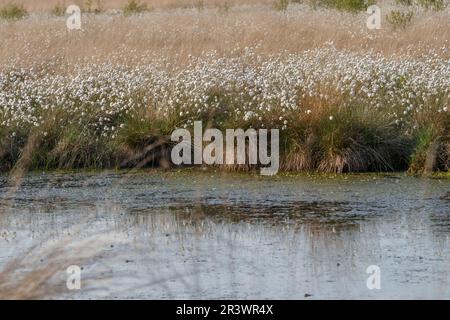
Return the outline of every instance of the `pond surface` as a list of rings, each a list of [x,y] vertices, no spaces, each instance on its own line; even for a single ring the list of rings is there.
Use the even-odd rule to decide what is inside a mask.
[[[257,175],[204,171],[150,171],[78,173],[31,173],[13,183],[6,176],[0,177],[0,271],[15,259],[9,281],[16,286],[22,285],[26,275],[34,271],[53,270],[54,275],[41,288],[49,287],[46,298],[113,298],[190,299],[315,299],[450,298],[450,180],[408,177],[402,174],[377,175],[301,176],[262,177]],[[82,269],[80,290],[68,290],[66,286],[67,267],[78,264]],[[369,290],[367,286],[367,268],[373,265],[380,267],[380,289]]]

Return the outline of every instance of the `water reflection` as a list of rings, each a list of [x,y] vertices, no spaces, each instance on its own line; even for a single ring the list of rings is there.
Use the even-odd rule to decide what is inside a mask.
[[[103,280],[102,274],[109,275],[101,290],[55,293],[56,297],[186,298],[305,298],[305,294],[312,294],[311,298],[450,298],[448,271],[450,255],[448,234],[450,230],[449,180],[419,179],[396,175],[379,176],[363,175],[328,177],[311,176],[266,178],[247,175],[204,172],[181,173],[150,171],[128,172],[29,174],[15,193],[10,193],[6,177],[0,178],[0,267],[35,245],[45,247],[47,242],[57,243],[68,238],[75,242],[92,237],[108,235],[108,241],[95,247],[101,251],[86,263],[86,270],[92,280]],[[382,269],[382,291],[372,291],[366,288],[366,268],[374,263]],[[68,253],[61,268],[73,259]]]

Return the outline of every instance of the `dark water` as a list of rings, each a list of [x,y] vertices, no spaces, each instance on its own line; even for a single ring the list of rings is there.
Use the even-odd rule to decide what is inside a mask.
[[[6,177],[0,178],[0,269],[19,256],[23,261],[15,270],[20,276],[48,266],[53,258],[59,262],[52,282],[59,290],[48,295],[52,298],[240,298],[246,299],[397,298],[450,298],[450,180],[407,177],[402,174],[382,175],[346,175],[334,177],[302,176],[261,177],[256,175],[215,172],[177,172],[139,171],[131,172],[29,174],[15,190]],[[74,264],[83,266],[81,290],[69,291],[65,286],[67,267]],[[381,289],[368,290],[366,269],[373,264],[380,268]],[[64,252],[52,256],[56,246]]]

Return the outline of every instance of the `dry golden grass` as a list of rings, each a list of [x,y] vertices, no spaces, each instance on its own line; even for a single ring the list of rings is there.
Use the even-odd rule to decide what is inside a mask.
[[[54,61],[58,57],[67,62],[78,61],[79,59],[122,60],[128,61],[134,57],[150,56],[155,54],[179,61],[186,61],[189,55],[199,55],[203,52],[214,50],[226,55],[238,48],[249,46],[258,48],[259,53],[268,54],[283,52],[297,52],[322,46],[331,42],[339,49],[347,49],[361,51],[373,50],[388,55],[400,53],[417,54],[434,48],[440,54],[448,56],[450,25],[448,21],[448,10],[439,12],[425,11],[416,15],[412,25],[404,30],[394,30],[385,22],[380,30],[369,30],[366,26],[367,13],[362,13],[357,15],[329,10],[314,10],[305,6],[293,5],[286,14],[274,11],[270,6],[257,5],[235,7],[224,13],[216,8],[212,8],[199,11],[194,9],[157,10],[141,15],[127,18],[120,14],[84,14],[83,19],[82,31],[67,31],[64,17],[32,16],[24,20],[12,22],[0,22],[0,36],[3,48],[0,52],[0,63],[6,63],[12,60],[24,64]]]
[[[231,6],[245,4],[264,4],[273,3],[275,0],[139,0],[139,2],[145,4],[150,8],[182,8],[203,6],[206,7],[213,7],[225,5],[225,4]],[[0,6],[13,2],[19,4],[23,5],[26,10],[31,12],[42,11],[46,11],[48,12],[57,5],[67,6],[71,4],[75,4],[81,7],[87,7],[89,0],[43,0],[45,1],[37,0],[0,0]],[[100,8],[105,10],[112,9],[122,9],[128,2],[128,0],[90,0],[92,9],[93,8]]]
[[[100,234],[95,236],[90,236],[84,239],[77,239],[74,237],[64,237],[58,241],[44,241],[38,246],[34,246],[30,248],[26,252],[19,254],[12,260],[7,263],[0,271],[0,299],[15,300],[42,299],[51,299],[65,297],[70,297],[74,292],[67,289],[66,284],[67,275],[66,270],[70,265],[78,265],[82,267],[87,265],[106,252],[109,245],[114,239],[104,234]],[[109,280],[107,270],[102,270],[106,276],[101,273],[92,275],[83,280],[83,290],[91,291],[96,290]],[[80,229],[84,226],[75,226],[75,230]]]

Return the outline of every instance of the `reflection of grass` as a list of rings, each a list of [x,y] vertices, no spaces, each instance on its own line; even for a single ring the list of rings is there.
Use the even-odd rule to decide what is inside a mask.
[[[265,225],[284,225],[292,223],[307,223],[315,224],[321,222],[325,225],[353,226],[357,220],[363,219],[363,217],[350,215],[351,209],[348,202],[320,201],[285,201],[279,204],[275,201],[262,204],[260,203],[225,203],[215,204],[204,202],[194,204],[186,203],[183,199],[183,205],[170,207],[170,211],[176,214],[183,219],[193,220],[197,219],[201,221],[206,217],[217,222],[230,222],[234,223],[249,222],[259,223]]]

